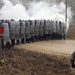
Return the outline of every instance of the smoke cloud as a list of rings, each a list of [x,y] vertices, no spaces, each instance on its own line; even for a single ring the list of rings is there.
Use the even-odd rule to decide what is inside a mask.
[[[62,2],[58,4],[54,4],[50,3],[44,1],[34,2],[29,3],[28,8],[27,10],[26,7],[19,3],[15,5],[13,5],[13,3],[11,1],[7,0],[3,0],[5,4],[0,11],[0,19],[13,19],[17,20],[22,19],[22,20],[33,19],[45,19],[56,20],[60,21],[65,22],[65,4]],[[69,6],[67,10],[68,12],[68,22],[69,24],[69,20],[73,19],[72,18],[71,8]],[[67,26],[69,26],[68,24]]]

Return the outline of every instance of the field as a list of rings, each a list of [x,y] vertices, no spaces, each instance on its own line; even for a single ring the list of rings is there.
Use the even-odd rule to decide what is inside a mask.
[[[73,33],[73,32],[68,32],[68,34],[70,33],[71,34],[71,36],[70,35],[68,35],[68,39],[67,40],[48,40],[48,41],[39,41],[39,42],[34,42],[34,43],[26,43],[26,44],[20,44],[20,45],[17,45],[9,50],[5,49],[3,51],[2,57],[7,59],[7,63],[4,66],[0,66],[0,75],[75,75],[75,68],[72,68],[70,64],[70,57],[72,53],[74,52],[75,49],[75,40],[73,40],[74,38],[72,38],[72,35],[74,35],[74,34],[71,34],[71,33]],[[75,27],[72,27],[70,29]],[[69,41],[68,39],[70,39]]]

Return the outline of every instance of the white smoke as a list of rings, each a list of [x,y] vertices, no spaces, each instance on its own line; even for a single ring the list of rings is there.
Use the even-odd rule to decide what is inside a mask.
[[[29,5],[28,9],[24,8],[26,7],[22,5],[22,2],[21,4],[19,3],[15,5],[11,4],[13,3],[8,0],[4,0],[5,5],[4,5],[0,11],[1,17],[0,15],[0,19],[13,19],[17,20],[22,19],[24,20],[29,19],[45,19],[56,20],[60,21],[65,22],[65,4],[62,2],[58,4],[54,4],[50,3],[44,1],[36,2],[29,3]],[[68,23],[66,24],[69,24],[69,20],[71,20],[72,16],[71,9],[69,6],[67,10],[68,12]],[[69,25],[66,26],[69,27]]]
[[[21,4],[19,4],[13,5],[12,2],[11,2],[8,0],[4,0],[5,5],[4,5],[0,11],[1,17],[0,15],[0,19],[16,19],[14,20],[24,19],[24,20],[29,18],[29,17],[24,6]]]

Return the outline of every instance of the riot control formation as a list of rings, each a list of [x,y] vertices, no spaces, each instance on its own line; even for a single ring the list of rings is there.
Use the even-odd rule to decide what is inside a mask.
[[[47,20],[43,19],[39,20],[40,19],[34,20],[22,20],[16,21],[12,19],[13,20],[0,20],[0,22],[4,28],[4,32],[2,40],[2,44],[3,46],[1,47],[5,48],[3,47],[8,47],[9,48],[15,46],[13,45],[17,45],[21,43],[23,44],[28,43],[29,43],[37,41],[50,40],[63,40],[61,39],[65,40],[66,38],[67,33],[66,28],[67,30],[65,23],[64,23],[60,21]]]

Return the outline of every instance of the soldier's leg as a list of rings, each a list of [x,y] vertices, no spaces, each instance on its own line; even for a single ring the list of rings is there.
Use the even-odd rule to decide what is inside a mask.
[[[14,45],[15,40],[13,39],[11,39],[11,46],[15,46]]]
[[[18,38],[16,41],[17,43],[15,44],[19,45],[20,44],[20,40]]]
[[[37,36],[35,36],[36,42],[37,40]]]
[[[13,39],[13,45],[15,45],[15,39]]]
[[[53,38],[53,32],[51,35],[51,41]]]
[[[25,44],[25,38],[23,38],[22,40],[21,38],[21,43],[24,44]]]
[[[56,39],[57,41],[57,36],[58,34],[56,32]]]
[[[61,39],[61,35],[59,35],[59,39]]]
[[[36,41],[38,41],[38,36],[34,36],[36,37]]]
[[[48,34],[48,41],[50,38],[50,34]]]
[[[51,38],[51,34],[49,34],[49,41]]]
[[[45,33],[45,41],[47,39],[47,35]]]
[[[56,41],[57,35],[56,37],[56,32],[54,38]]]
[[[44,39],[44,34],[42,37],[42,42]]]
[[[66,35],[64,33],[63,37],[64,41],[66,39]]]
[[[4,43],[3,39],[1,39],[2,45],[2,49],[4,49]]]
[[[33,42],[35,42],[35,37],[33,35]]]
[[[32,42],[34,42],[34,35],[32,38]]]
[[[54,40],[54,32],[52,35],[52,39]]]
[[[28,43],[28,39],[26,39],[26,43]]]
[[[7,43],[6,41],[6,48],[10,49],[11,47],[9,40]]]
[[[29,38],[25,40],[27,41],[25,42],[30,43],[31,39]]]
[[[57,32],[57,40],[59,40],[59,34]]]
[[[46,40],[48,40],[48,34],[46,34]]]
[[[41,40],[41,36],[39,36],[39,40]]]
[[[38,40],[38,36],[35,36],[36,40],[37,42]]]
[[[37,41],[39,41],[39,36],[37,36]]]

